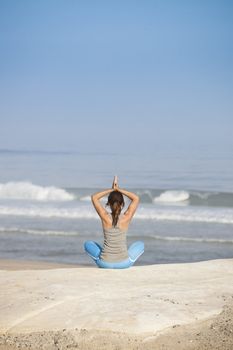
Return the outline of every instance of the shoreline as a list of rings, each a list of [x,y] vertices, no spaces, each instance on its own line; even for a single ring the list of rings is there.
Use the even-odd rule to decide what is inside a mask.
[[[70,268],[78,268],[83,267],[87,268],[91,266],[83,265],[79,265],[63,263],[59,263],[43,261],[35,260],[29,260],[9,259],[1,259],[0,257],[0,270],[12,271],[33,270],[47,270],[51,269]]]
[[[60,264],[40,263],[23,262],[19,269],[12,269],[10,261],[0,260],[0,275],[1,291],[0,306],[2,311],[0,315],[0,350],[30,349],[62,349],[67,347],[71,349],[104,349],[108,350],[119,349],[149,349],[178,350],[233,350],[233,259],[222,259],[193,263],[141,266],[136,266],[123,270],[98,269],[94,266],[90,268]],[[6,269],[7,261],[10,269]]]

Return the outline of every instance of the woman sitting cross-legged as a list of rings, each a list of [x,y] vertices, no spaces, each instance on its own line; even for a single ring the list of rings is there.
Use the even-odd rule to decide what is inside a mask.
[[[115,177],[113,183],[112,188],[107,190],[96,193],[92,195],[92,202],[102,222],[104,237],[104,243],[102,248],[97,242],[91,241],[86,241],[84,244],[84,248],[88,255],[94,260],[98,267],[118,269],[127,268],[133,265],[134,263],[144,251],[144,243],[141,241],[135,241],[127,250],[127,243],[126,234],[130,223],[133,216],[136,211],[139,201],[139,197],[134,193],[118,188],[117,177]],[[102,206],[99,200],[108,194],[108,200],[107,205],[110,206],[111,214]],[[124,199],[123,195],[127,196],[131,201],[131,202],[128,208],[123,214],[121,213],[124,206]]]

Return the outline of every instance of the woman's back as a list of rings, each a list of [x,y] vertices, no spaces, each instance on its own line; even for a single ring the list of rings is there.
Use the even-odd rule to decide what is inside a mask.
[[[85,250],[93,259],[98,266],[104,268],[124,268],[132,266],[137,259],[144,251],[144,243],[140,241],[132,243],[127,251],[127,243],[126,234],[131,220],[137,208],[139,201],[139,197],[133,193],[119,188],[117,181],[117,177],[115,176],[112,188],[98,192],[92,195],[92,202],[102,222],[104,238],[104,243],[102,248],[97,242],[91,241],[85,242]],[[102,206],[100,199],[108,194],[108,200],[105,206],[109,206],[111,210],[111,214]],[[124,206],[124,195],[130,199],[131,201],[127,209],[122,216],[121,212]]]
[[[128,258],[127,243],[126,232],[127,234],[127,229],[123,229],[118,226],[113,227],[113,226],[110,228],[105,228],[103,227],[104,238],[104,242],[101,254],[100,253],[100,258],[104,260],[105,261],[111,262],[115,262],[124,260]]]

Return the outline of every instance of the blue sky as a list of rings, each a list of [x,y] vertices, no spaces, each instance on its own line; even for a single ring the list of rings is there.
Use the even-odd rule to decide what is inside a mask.
[[[193,148],[199,145],[206,147],[228,149],[233,146],[233,93],[233,2],[224,0],[186,1],[152,0],[140,1],[98,1],[50,0],[33,1],[1,0],[0,5],[0,148],[22,149],[57,150],[132,152],[134,151],[151,152],[155,149]]]

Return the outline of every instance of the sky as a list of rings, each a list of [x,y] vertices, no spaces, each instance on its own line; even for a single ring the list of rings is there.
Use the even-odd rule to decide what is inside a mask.
[[[84,1],[74,0],[42,0],[38,1],[24,0],[0,0],[0,149],[96,152],[152,152],[156,149],[187,149],[200,148],[229,150],[233,145],[233,2],[229,0],[153,0]]]

